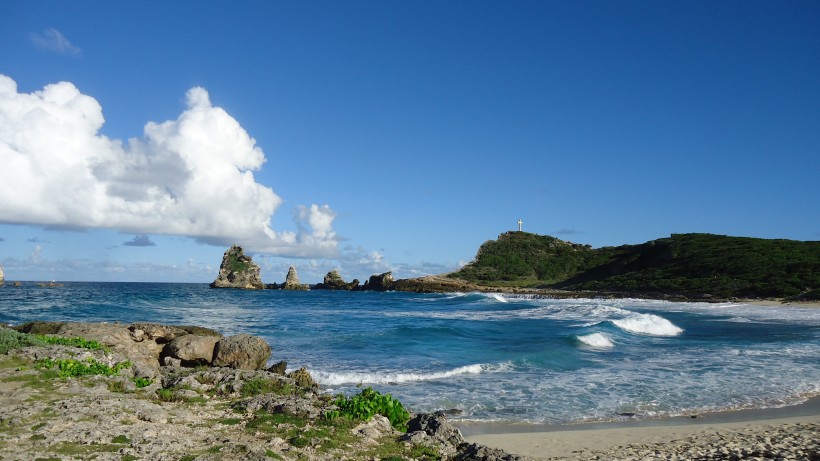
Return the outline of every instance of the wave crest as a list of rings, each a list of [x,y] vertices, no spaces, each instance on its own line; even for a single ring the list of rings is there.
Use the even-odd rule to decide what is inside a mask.
[[[654,336],[677,336],[684,331],[665,318],[652,314],[633,314],[621,319],[610,320],[614,325],[621,329],[629,332]]]
[[[351,372],[328,372],[318,371],[312,372],[313,377],[319,384],[332,386],[336,385],[351,384],[381,384],[414,382],[444,379],[454,376],[468,374],[479,374],[488,369],[489,366],[481,364],[473,364],[439,372],[423,373],[389,373],[379,372],[373,373]]]
[[[592,334],[576,336],[577,340],[582,343],[588,346],[595,348],[604,349],[608,349],[614,347],[614,344],[608,336],[602,333],[592,333]]]

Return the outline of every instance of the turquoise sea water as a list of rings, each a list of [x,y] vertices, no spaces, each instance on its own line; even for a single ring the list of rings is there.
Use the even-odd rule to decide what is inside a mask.
[[[631,413],[644,417],[698,413],[713,410],[785,406],[820,394],[820,309],[632,300],[555,300],[485,294],[427,294],[311,291],[305,292],[213,290],[202,284],[67,283],[61,288],[44,288],[31,284],[0,287],[0,322],[17,324],[32,320],[150,322],[203,325],[228,334],[248,333],[264,337],[274,347],[272,361],[287,360],[291,370],[305,365],[328,392],[354,392],[360,383],[394,395],[416,411],[459,409],[461,420],[555,423],[620,419]]]

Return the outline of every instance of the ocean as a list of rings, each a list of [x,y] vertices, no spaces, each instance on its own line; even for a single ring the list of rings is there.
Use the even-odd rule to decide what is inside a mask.
[[[14,324],[38,320],[132,322],[139,321],[206,326],[228,335],[247,333],[264,337],[273,347],[271,362],[287,360],[289,371],[305,365],[326,392],[350,394],[367,385],[397,398],[414,411],[456,410],[450,419],[464,421],[557,424],[697,414],[711,411],[790,406],[820,394],[820,308],[770,307],[733,303],[711,304],[629,299],[541,299],[533,297],[474,293],[431,294],[313,291],[301,292],[210,289],[206,284],[76,283],[41,288],[33,284],[0,287],[0,322]]]

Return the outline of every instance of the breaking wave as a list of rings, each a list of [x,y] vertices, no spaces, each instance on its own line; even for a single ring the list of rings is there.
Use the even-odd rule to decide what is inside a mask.
[[[460,375],[473,374],[478,374],[490,370],[491,366],[484,364],[473,364],[439,372],[421,373],[400,373],[378,372],[374,373],[350,372],[327,372],[319,371],[311,372],[314,378],[319,384],[333,386],[347,384],[381,384],[414,382],[438,380]]]
[[[614,344],[608,336],[602,333],[594,333],[586,335],[580,335],[576,336],[577,340],[582,343],[593,348],[604,349],[608,349],[614,347]]]
[[[683,330],[665,318],[652,314],[642,314],[634,313],[622,319],[610,320],[614,325],[621,329],[629,332],[654,336],[676,336],[682,333]]]

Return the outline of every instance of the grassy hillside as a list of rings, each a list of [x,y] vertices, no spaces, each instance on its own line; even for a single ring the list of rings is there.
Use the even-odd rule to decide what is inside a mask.
[[[475,261],[449,276],[487,285],[561,288],[575,290],[614,291],[692,296],[743,297],[780,297],[801,296],[816,300],[820,283],[820,241],[807,242],[734,237],[706,234],[677,234],[642,244],[594,249],[555,238],[520,232],[509,232],[481,245]]]

